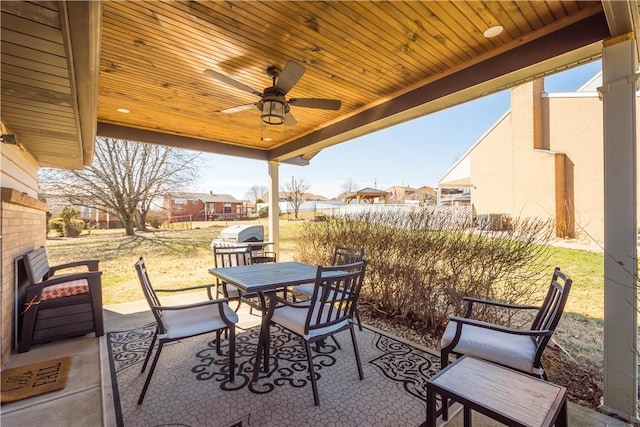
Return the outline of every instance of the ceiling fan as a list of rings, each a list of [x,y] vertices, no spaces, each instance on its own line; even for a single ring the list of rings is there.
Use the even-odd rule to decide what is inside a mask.
[[[204,74],[235,88],[259,96],[260,100],[254,103],[242,105],[220,110],[223,113],[234,113],[256,107],[261,111],[261,118],[265,124],[276,125],[281,124],[292,125],[297,123],[290,111],[290,106],[331,110],[339,110],[341,106],[341,101],[333,99],[307,98],[291,98],[287,100],[285,96],[305,73],[305,67],[294,61],[288,61],[283,70],[275,66],[268,67],[266,71],[268,76],[272,79],[272,86],[265,88],[262,93],[225,75],[209,69],[204,70]]]

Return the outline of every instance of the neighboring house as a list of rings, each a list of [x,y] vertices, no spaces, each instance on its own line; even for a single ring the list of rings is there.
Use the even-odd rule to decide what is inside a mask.
[[[543,80],[536,80],[511,89],[511,109],[496,122],[438,181],[439,201],[447,200],[442,194],[445,189],[460,189],[462,194],[470,194],[471,202],[479,218],[497,223],[496,217],[531,217],[554,218],[557,236],[604,241],[604,224],[603,119],[602,106],[596,88],[602,84],[599,73],[575,93],[545,93]]]
[[[234,197],[228,194],[198,193],[176,193],[164,197],[163,208],[169,222],[200,221],[245,219],[248,213],[248,203],[244,201],[235,199]]]

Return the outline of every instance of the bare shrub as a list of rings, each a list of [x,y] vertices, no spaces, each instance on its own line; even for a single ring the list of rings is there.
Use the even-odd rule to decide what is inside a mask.
[[[301,261],[314,264],[328,264],[335,245],[365,248],[365,258],[369,261],[362,297],[381,311],[391,315],[409,317],[420,321],[436,334],[442,329],[451,315],[460,315],[464,313],[463,296],[469,296],[518,303],[539,302],[541,286],[549,278],[542,266],[548,255],[547,243],[553,230],[550,222],[534,219],[515,219],[506,231],[472,230],[465,223],[446,215],[438,215],[436,211],[416,208],[408,211],[373,210],[320,222],[310,222],[304,225],[296,245],[296,257]],[[486,309],[473,315],[478,318],[505,323],[512,323],[511,313]]]

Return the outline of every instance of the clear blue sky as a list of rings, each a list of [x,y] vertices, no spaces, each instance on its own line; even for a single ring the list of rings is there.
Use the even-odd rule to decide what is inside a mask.
[[[457,159],[467,151],[509,108],[509,90],[498,93],[420,118],[325,149],[313,158],[308,166],[280,165],[280,179],[281,187],[293,177],[297,179],[303,178],[309,185],[309,192],[332,198],[342,193],[342,185],[349,179],[355,181],[359,188],[370,187],[385,189],[397,185],[419,187],[424,185],[433,186]],[[205,153],[200,178],[192,187],[194,192],[230,194],[239,199],[244,199],[249,188],[254,185],[268,185],[268,172],[266,162]],[[545,79],[545,92],[570,92],[575,90],[601,70],[601,62],[597,61],[550,76]]]

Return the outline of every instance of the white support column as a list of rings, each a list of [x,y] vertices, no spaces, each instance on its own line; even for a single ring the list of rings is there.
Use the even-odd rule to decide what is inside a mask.
[[[604,295],[604,406],[613,412],[633,418],[638,418],[637,301],[637,246],[636,103],[636,80],[634,76],[638,68],[635,41],[631,35],[625,35],[605,42],[603,50],[603,86],[599,88],[603,101],[604,145],[604,232],[605,236]]]
[[[274,250],[278,255],[279,251],[279,172],[279,162],[268,162],[269,182],[269,240],[274,242]]]

